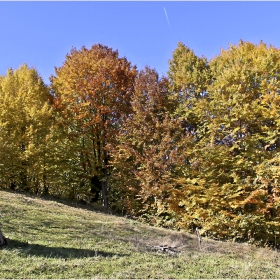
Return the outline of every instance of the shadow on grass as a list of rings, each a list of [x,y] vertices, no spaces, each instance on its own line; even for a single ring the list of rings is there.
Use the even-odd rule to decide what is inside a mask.
[[[22,253],[27,255],[36,256],[40,256],[50,258],[62,258],[69,259],[91,257],[107,257],[120,256],[118,257],[128,256],[128,254],[118,254],[100,251],[95,250],[83,249],[72,248],[58,247],[49,247],[44,245],[34,244],[29,244],[28,242],[24,242],[15,240],[9,240],[9,245],[7,246],[0,247],[0,251],[2,249],[12,250],[17,249]]]

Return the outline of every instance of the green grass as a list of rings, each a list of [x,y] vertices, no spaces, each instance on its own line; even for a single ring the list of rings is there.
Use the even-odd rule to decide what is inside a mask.
[[[26,195],[0,191],[0,226],[4,235],[10,239],[10,245],[0,248],[0,278],[18,278],[22,279],[31,278],[97,278],[117,278],[122,279],[145,278],[173,278],[267,278],[280,278],[280,254],[267,248],[257,248],[250,245],[215,241],[203,238],[202,249],[199,249],[196,236],[184,233],[144,225],[135,221],[80,207],[74,203],[73,204],[60,200],[42,199]],[[172,254],[156,251],[153,247],[162,245],[176,247],[177,252]]]

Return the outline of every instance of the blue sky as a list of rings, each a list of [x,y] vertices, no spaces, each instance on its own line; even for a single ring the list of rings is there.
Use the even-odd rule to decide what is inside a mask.
[[[147,65],[156,69],[160,75],[166,74],[168,67],[168,61],[180,40],[199,56],[203,55],[210,59],[219,53],[221,48],[227,49],[229,43],[236,44],[240,39],[258,44],[262,40],[269,45],[280,48],[280,2],[209,2],[190,1],[178,2],[165,1],[121,2],[95,1],[87,2],[4,2],[0,2],[0,52],[1,56],[0,67],[0,75],[4,75],[9,67],[15,69],[24,63],[36,68],[48,85],[49,76],[54,73],[54,67],[60,67],[73,46],[79,49],[83,46],[89,48],[94,44],[100,43],[119,51],[121,57],[125,56],[134,65],[139,69],[143,69]]]

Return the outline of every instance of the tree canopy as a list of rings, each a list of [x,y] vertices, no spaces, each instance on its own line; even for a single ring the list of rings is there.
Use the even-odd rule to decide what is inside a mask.
[[[42,188],[42,183],[46,189],[47,172],[50,167],[49,157],[51,152],[48,139],[49,134],[52,121],[52,110],[51,105],[52,99],[48,89],[35,69],[30,68],[25,64],[15,71],[9,69],[5,77],[1,77],[0,82],[0,109],[1,113],[0,118],[0,155],[1,185],[15,189],[36,190]]]
[[[223,239],[246,240],[258,244],[279,243],[280,209],[279,169],[280,163],[280,121],[279,117],[280,95],[280,49],[261,43],[257,44],[241,41],[209,60],[204,57],[199,57],[180,41],[170,60],[167,76],[159,77],[157,71],[148,66],[139,71],[125,58],[120,58],[118,52],[100,44],[94,45],[90,48],[72,49],[61,67],[55,68],[56,75],[51,76],[51,86],[47,87],[36,70],[25,65],[16,70],[8,69],[6,76],[0,76],[0,186],[4,188],[57,195],[72,198],[82,197],[86,202],[101,203],[112,210],[127,214],[152,224],[191,231],[197,227],[201,228],[201,234]],[[102,200],[98,195],[102,191]]]
[[[75,181],[78,177],[80,185],[84,190],[89,190],[93,177],[96,176],[102,181],[108,174],[108,167],[110,154],[106,149],[106,145],[113,142],[122,124],[123,118],[130,112],[131,108],[130,102],[133,89],[133,84],[136,73],[136,68],[131,65],[126,58],[119,58],[118,51],[114,51],[109,47],[98,44],[88,49],[84,47],[80,50],[72,49],[69,55],[67,55],[64,64],[60,68],[56,68],[56,76],[51,77],[51,84],[52,92],[56,98],[56,106],[63,124],[71,141],[71,150],[72,156],[76,159],[71,163],[76,165]]]

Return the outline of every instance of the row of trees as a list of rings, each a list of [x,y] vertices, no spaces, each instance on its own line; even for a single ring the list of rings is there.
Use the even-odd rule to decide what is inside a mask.
[[[240,41],[238,45],[232,45],[210,61],[203,57],[198,57],[185,44],[179,43],[169,63],[168,77],[159,77],[156,71],[147,67],[140,71],[124,58],[119,57],[118,52],[99,44],[90,49],[72,50],[61,67],[55,69],[56,75],[52,76],[50,88],[45,85],[35,69],[31,69],[24,65],[17,70],[8,70],[7,75],[0,78],[0,142],[0,183],[2,187],[74,198],[78,195],[89,201],[96,201],[101,190],[103,204],[117,211],[121,211],[153,224],[192,231],[197,226],[202,228],[202,233],[216,238],[231,238],[239,240],[253,240],[259,243],[279,242],[280,210],[279,190],[280,100],[280,50],[262,43],[257,45]]]

